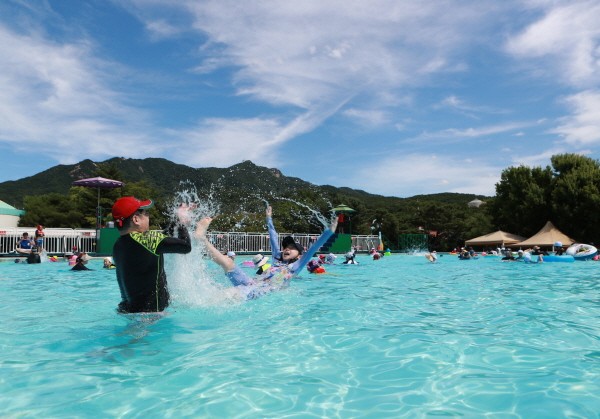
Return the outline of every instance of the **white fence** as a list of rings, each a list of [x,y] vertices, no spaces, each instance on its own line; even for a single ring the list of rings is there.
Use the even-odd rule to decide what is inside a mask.
[[[264,233],[224,232],[214,232],[208,234],[209,239],[221,252],[232,251],[236,253],[252,253],[265,252],[269,253],[271,250],[268,234]],[[352,247],[356,247],[358,251],[367,251],[372,248],[378,248],[380,242],[378,236],[370,235],[366,236],[356,235],[352,235]],[[308,249],[313,241],[318,240],[318,235],[279,233],[279,244],[284,236],[292,236],[304,247]]]
[[[45,228],[44,248],[50,254],[62,254],[71,252],[74,246],[81,252],[94,253],[96,248],[96,231],[91,229],[79,229]],[[221,251],[233,251],[237,253],[247,253],[270,252],[269,235],[264,233],[230,232],[214,232],[209,234],[209,239]],[[13,254],[23,233],[27,232],[32,240],[35,232],[35,227],[19,227],[17,228],[0,228],[0,255]],[[377,248],[379,243],[378,236],[358,236],[352,236],[352,246],[361,251],[367,251],[371,248]],[[283,237],[291,235],[307,249],[311,243],[317,239],[318,235],[279,233],[280,242]]]
[[[50,254],[62,254],[71,252],[75,245],[80,252],[95,252],[96,231],[89,229],[79,229],[45,228],[44,249]],[[20,227],[16,228],[0,228],[0,254],[12,254],[15,250],[24,232],[27,232],[30,238],[34,238],[35,227]]]

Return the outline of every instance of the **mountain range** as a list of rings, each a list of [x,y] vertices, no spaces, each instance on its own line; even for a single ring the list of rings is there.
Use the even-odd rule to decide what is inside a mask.
[[[294,191],[309,190],[334,196],[362,201],[368,206],[375,204],[387,206],[397,201],[412,200],[465,204],[474,198],[485,199],[482,195],[451,193],[413,196],[409,198],[386,197],[347,187],[336,187],[328,185],[317,186],[298,178],[285,176],[280,170],[256,165],[250,161],[245,161],[227,168],[194,168],[159,158],[134,159],[115,157],[102,162],[97,162],[87,159],[72,165],[58,165],[34,175],[17,180],[0,183],[0,200],[21,209],[24,197],[30,195],[41,195],[51,193],[67,194],[74,180],[97,176],[98,165],[112,165],[123,175],[123,179],[117,179],[127,182],[137,182],[144,181],[163,195],[167,195],[178,188],[182,181],[189,181],[200,191],[208,191],[216,185],[220,185],[224,189],[237,194],[266,192],[292,196]]]

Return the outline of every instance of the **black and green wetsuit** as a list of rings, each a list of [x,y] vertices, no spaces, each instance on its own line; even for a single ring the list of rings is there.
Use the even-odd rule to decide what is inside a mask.
[[[191,241],[186,229],[181,226],[178,230],[179,238],[171,237],[156,231],[150,231],[143,233],[134,232],[121,236],[116,242],[113,249],[113,258],[116,265],[116,272],[122,300],[118,307],[118,311],[126,313],[147,312],[161,312],[169,305],[170,296],[168,291],[166,274],[164,270],[164,264],[163,253],[189,253],[191,249]]]

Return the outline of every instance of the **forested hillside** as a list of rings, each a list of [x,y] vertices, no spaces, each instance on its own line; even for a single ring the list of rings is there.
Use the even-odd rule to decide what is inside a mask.
[[[262,167],[246,161],[227,168],[194,168],[158,158],[136,159],[114,158],[101,162],[85,160],[73,165],[59,165],[37,174],[15,181],[0,183],[0,199],[18,208],[24,208],[27,212],[23,221],[41,222],[50,227],[91,227],[95,225],[96,190],[72,186],[73,181],[84,178],[101,176],[123,181],[127,185],[122,189],[101,191],[102,220],[110,220],[110,205],[120,194],[131,194],[142,197],[151,197],[160,203],[171,199],[175,191],[191,187],[195,188],[199,196],[220,208],[220,215],[214,226],[225,230],[263,231],[264,203],[268,202],[274,206],[276,225],[283,231],[316,233],[323,227],[314,216],[314,211],[329,216],[331,208],[342,203],[356,210],[346,218],[346,230],[356,234],[377,234],[379,229],[393,248],[401,233],[427,234],[433,231],[432,241],[454,243],[475,234],[484,234],[491,227],[484,209],[468,208],[467,203],[476,198],[484,200],[489,199],[479,195],[446,193],[431,195],[422,195],[409,198],[387,197],[345,187],[339,188],[328,185],[315,185],[297,178],[284,176],[278,169]],[[162,225],[160,204],[153,220]]]

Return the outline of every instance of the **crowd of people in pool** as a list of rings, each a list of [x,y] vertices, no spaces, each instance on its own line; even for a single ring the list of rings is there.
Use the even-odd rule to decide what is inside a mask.
[[[27,257],[23,260],[20,258],[16,258],[13,262],[18,263],[36,264],[46,260],[49,262],[58,262],[62,260],[66,260],[73,271],[92,270],[86,266],[91,259],[87,252],[79,252],[76,246],[74,246],[71,253],[65,253],[61,258],[57,255],[48,256],[43,253],[41,246],[32,246],[27,253],[19,252]],[[103,268],[108,269],[115,269],[116,267],[111,257],[104,257],[103,262]],[[24,240],[28,240],[28,233],[24,233],[19,241],[19,245],[23,245]],[[26,247],[22,247],[21,249],[26,249]]]
[[[153,206],[152,200],[140,200],[130,195],[117,199],[112,208],[112,213],[119,235],[113,247],[113,257],[104,257],[103,268],[115,270],[121,298],[117,311],[121,313],[162,312],[169,306],[170,298],[164,261],[164,254],[172,253],[187,254],[193,249],[190,231],[199,242],[205,255],[221,267],[232,286],[227,292],[231,297],[243,300],[250,300],[288,287],[293,279],[306,269],[309,274],[326,274],[328,265],[335,264],[338,256],[328,252],[319,254],[319,250],[336,231],[338,220],[335,216],[331,223],[316,240],[312,240],[307,250],[292,236],[285,236],[280,244],[273,222],[272,208],[267,206],[265,215],[271,250],[271,255],[255,254],[250,261],[236,262],[237,255],[232,251],[221,252],[211,241],[207,233],[213,219],[207,216],[192,224],[194,206],[182,205],[176,211],[176,220],[169,233],[150,230],[149,211]],[[27,263],[40,263],[44,237],[43,226],[39,225],[32,240],[25,232],[17,245],[18,250],[27,256]],[[87,271],[90,256],[74,248],[72,253],[65,256],[74,271]],[[358,248],[354,247],[344,255],[343,265],[356,265],[360,263],[357,259]],[[390,254],[389,248],[385,253],[371,247],[367,255],[375,262]],[[462,248],[458,258],[474,258],[472,250]],[[424,255],[432,264],[438,260],[437,252],[433,251]],[[503,260],[516,260],[527,256],[507,254]],[[531,254],[543,254],[537,247]],[[58,256],[51,256],[49,261],[58,261]]]
[[[548,256],[551,254],[539,247],[541,246],[534,245],[533,247],[525,249],[519,249],[515,252],[509,248],[498,248],[489,252],[484,252],[478,253],[474,251],[473,247],[463,247],[459,250],[455,249],[449,254],[456,254],[460,260],[476,259],[480,256],[486,256],[489,254],[495,256],[501,256],[501,261],[506,262],[519,261],[528,263],[540,263],[544,261],[544,256]],[[563,255],[564,251],[560,245],[554,253],[557,257]],[[536,262],[533,262],[532,256],[536,256]]]
[[[328,265],[334,264],[338,257],[332,253],[319,253],[321,248],[337,229],[338,218],[334,217],[331,223],[316,240],[311,240],[307,250],[292,236],[283,237],[281,244],[273,223],[271,206],[267,206],[265,215],[271,250],[271,255],[255,254],[252,259],[237,263],[235,251],[220,252],[211,241],[207,233],[213,219],[208,216],[192,224],[194,206],[182,205],[176,211],[176,221],[168,233],[150,230],[149,210],[154,204],[152,200],[140,200],[130,195],[117,199],[112,208],[112,215],[119,234],[113,248],[113,257],[104,257],[103,268],[115,270],[121,298],[117,311],[121,313],[162,312],[169,306],[170,298],[164,261],[164,254],[172,253],[187,254],[193,249],[190,231],[199,242],[205,255],[221,267],[232,286],[227,292],[232,297],[242,300],[251,300],[272,292],[288,287],[293,279],[305,270],[310,274],[326,274]],[[26,263],[41,263],[44,252],[44,228],[39,224],[32,239],[24,232],[17,244],[17,252],[27,256]],[[64,256],[74,271],[86,271],[91,269],[87,265],[91,258],[86,252],[78,252],[75,246],[73,252]],[[519,251],[516,256],[510,252],[504,253],[503,261],[521,260],[536,254],[543,261],[544,252],[537,245],[530,251]],[[360,263],[357,259],[358,248],[354,247],[344,255],[343,265],[356,265]],[[388,249],[384,252],[371,247],[367,255],[375,262],[392,253]],[[471,248],[453,252],[461,259],[477,258],[477,254]],[[437,251],[424,254],[428,261],[434,263],[438,260]],[[58,256],[52,256],[47,259],[53,262],[59,261]],[[19,257],[15,262],[22,262]]]
[[[139,200],[131,195],[117,199],[112,208],[112,214],[119,236],[113,247],[113,256],[104,258],[102,268],[115,270],[121,298],[117,311],[121,313],[162,312],[169,306],[170,298],[164,264],[164,254],[173,253],[186,254],[192,251],[192,243],[189,231],[193,231],[193,236],[200,242],[207,257],[220,266],[233,287],[227,291],[233,297],[243,300],[254,299],[271,292],[283,289],[290,285],[291,280],[305,270],[310,274],[325,274],[327,265],[335,264],[337,257],[334,253],[324,253],[314,257],[336,230],[338,221],[337,216],[317,239],[312,241],[307,250],[292,236],[284,236],[280,247],[279,238],[272,221],[272,207],[266,206],[266,222],[272,251],[270,256],[261,254],[254,255],[251,262],[236,263],[236,252],[230,251],[223,253],[214,246],[206,233],[213,219],[209,217],[202,218],[193,225],[193,206],[181,205],[176,212],[177,221],[169,233],[150,230],[149,211],[153,206],[152,200]],[[27,263],[41,263],[43,251],[43,227],[39,225],[34,240],[30,240],[28,233],[24,233],[16,247],[27,256]],[[87,265],[91,258],[86,252],[79,252],[74,247],[73,252],[64,256],[74,271],[86,271],[90,269]],[[354,248],[344,255],[343,265],[358,265],[357,249]],[[379,260],[389,253],[389,248],[384,254],[372,247],[368,255],[373,260]],[[58,256],[51,256],[48,261],[59,261]]]
[[[28,232],[24,232],[18,241],[15,251],[18,255],[25,256],[24,262],[21,258],[17,258],[13,261],[16,263],[26,262],[28,264],[34,264],[41,263],[47,259],[50,262],[57,262],[61,260],[57,255],[47,256],[44,251],[44,239],[45,235],[43,225],[38,225],[34,234],[34,240],[30,237]],[[63,255],[62,259],[67,260],[71,270],[77,271],[90,270],[86,265],[92,258],[85,252],[79,252],[77,246],[73,246],[71,253],[67,253]],[[114,269],[115,267],[111,257],[105,257],[103,267],[107,269]]]

